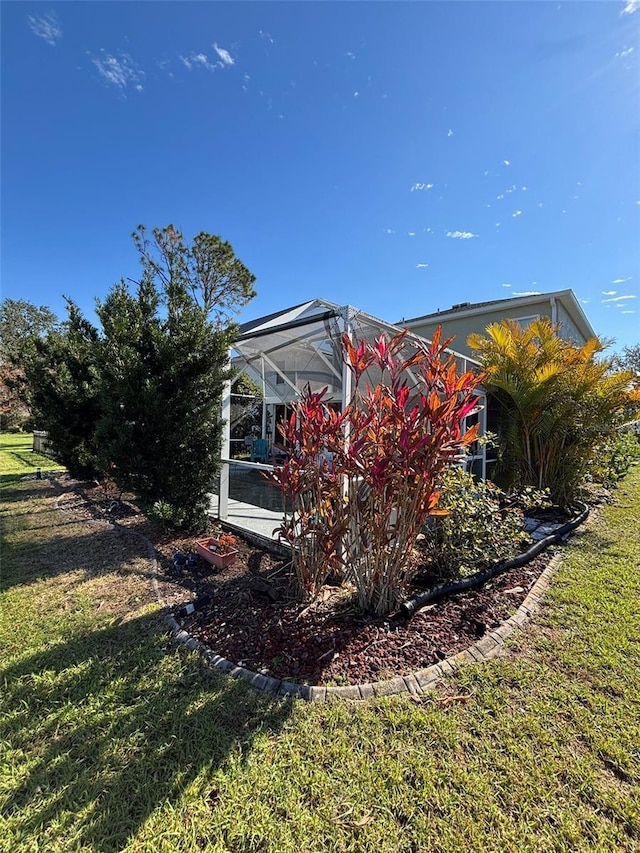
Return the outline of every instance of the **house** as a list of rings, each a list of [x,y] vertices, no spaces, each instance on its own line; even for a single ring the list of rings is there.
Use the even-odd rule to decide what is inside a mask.
[[[483,332],[488,324],[510,318],[525,324],[540,316],[548,317],[560,326],[560,335],[581,344],[595,334],[571,289],[556,292],[477,303],[463,303],[446,310],[391,324],[348,305],[341,306],[321,298],[310,300],[243,324],[233,346],[232,361],[237,370],[245,372],[261,389],[261,397],[251,399],[254,418],[251,434],[246,434],[240,424],[234,434],[230,386],[223,400],[223,417],[227,425],[222,447],[222,465],[218,496],[214,496],[212,508],[219,518],[266,535],[273,530],[282,514],[274,502],[281,502],[281,497],[265,487],[259,472],[276,460],[277,451],[287,451],[279,445],[278,423],[289,416],[292,404],[308,384],[315,391],[326,389],[325,401],[340,411],[351,397],[350,375],[342,356],[342,337],[345,333],[372,342],[382,334],[392,335],[405,328],[416,343],[429,342],[438,326],[442,324],[445,337],[455,336],[449,349],[461,372],[481,367],[465,340],[471,332]],[[483,442],[476,442],[466,457],[467,470],[484,479],[490,474],[494,460]],[[480,426],[479,436],[495,430],[496,414],[481,390],[479,410],[467,420],[468,428],[478,421]],[[254,461],[246,460],[247,450],[256,440],[260,442],[261,454],[251,453]],[[367,375],[367,379],[375,384],[377,376]]]
[[[572,290],[567,289],[554,292],[475,303],[465,302],[456,304],[448,309],[401,321],[397,324],[424,338],[430,339],[438,326],[442,326],[444,338],[454,337],[452,344],[456,351],[470,357],[478,356],[467,345],[467,336],[472,333],[483,333],[487,326],[507,318],[517,320],[522,326],[539,317],[548,317],[552,323],[559,325],[559,336],[581,345],[596,334]]]
[[[314,299],[243,324],[233,345],[232,362],[236,370],[245,372],[260,388],[261,396],[246,402],[253,410],[252,433],[242,432],[242,424],[235,424],[230,385],[222,400],[222,413],[226,426],[221,451],[222,462],[218,495],[212,497],[212,511],[222,520],[269,536],[281,517],[281,496],[260,477],[260,471],[277,461],[279,454],[288,452],[278,431],[278,424],[290,415],[292,402],[298,399],[307,384],[314,391],[326,390],[324,400],[340,411],[351,399],[351,372],[347,370],[343,358],[342,337],[345,333],[372,343],[382,334],[392,336],[403,329],[348,305],[339,305],[323,299]],[[467,456],[467,464],[481,476],[486,474],[485,447],[477,443]],[[476,360],[450,350],[461,372],[480,366]],[[484,412],[486,407],[482,400],[478,413],[469,416],[468,426],[472,425],[472,416],[480,421],[480,435],[484,429]],[[375,368],[369,368],[364,378],[373,385],[380,381]],[[407,342],[426,343],[416,335],[410,332]],[[410,386],[416,381],[408,370],[407,380]],[[253,453],[255,442],[259,442],[260,453]]]

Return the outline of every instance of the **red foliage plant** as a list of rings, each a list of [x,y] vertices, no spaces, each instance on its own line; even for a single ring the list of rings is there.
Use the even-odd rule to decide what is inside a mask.
[[[430,344],[414,341],[405,331],[388,339],[383,335],[372,344],[343,336],[344,359],[353,379],[353,395],[344,412],[338,413],[324,401],[327,389],[316,393],[308,386],[294,406],[290,421],[278,425],[284,439],[294,450],[289,459],[266,475],[292,501],[293,511],[285,516],[277,533],[292,546],[294,568],[301,593],[306,600],[314,597],[331,572],[355,585],[361,608],[381,614],[390,612],[398,604],[409,577],[409,559],[416,537],[428,516],[439,513],[437,484],[444,469],[476,438],[477,425],[465,432],[465,419],[478,403],[474,393],[485,375],[458,372],[454,356],[446,350],[451,338],[442,342],[439,328]],[[362,383],[367,373],[378,376],[376,384]]]

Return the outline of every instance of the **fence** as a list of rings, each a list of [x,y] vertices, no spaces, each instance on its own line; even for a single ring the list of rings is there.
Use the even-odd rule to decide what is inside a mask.
[[[33,451],[45,455],[50,455],[51,445],[48,439],[48,432],[34,430],[33,435],[33,445],[32,447]]]

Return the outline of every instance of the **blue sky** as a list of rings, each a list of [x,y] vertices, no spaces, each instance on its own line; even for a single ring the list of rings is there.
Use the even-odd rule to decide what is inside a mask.
[[[640,2],[326,2],[322,3],[92,2],[2,3],[2,296],[28,299],[63,313],[63,293],[75,299],[91,317],[94,301],[123,276],[136,277],[139,266],[129,235],[136,225],[176,224],[189,238],[202,229],[222,235],[257,277],[258,297],[243,310],[242,321],[317,296],[352,305],[390,321],[447,308],[456,302],[497,299],[520,293],[573,288],[598,334],[617,339],[616,348],[640,341]]]

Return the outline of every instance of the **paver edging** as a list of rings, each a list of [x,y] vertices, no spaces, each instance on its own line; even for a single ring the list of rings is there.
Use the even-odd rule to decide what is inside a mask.
[[[558,552],[553,558],[537,580],[516,612],[498,628],[484,636],[470,647],[426,668],[408,674],[365,684],[343,686],[309,685],[280,680],[237,666],[232,662],[218,656],[214,664],[203,655],[203,659],[213,668],[224,671],[235,678],[242,678],[252,689],[288,698],[300,698],[312,702],[322,702],[340,700],[355,701],[391,695],[414,695],[432,690],[442,679],[468,663],[481,663],[490,660],[500,653],[505,642],[516,630],[527,624],[531,616],[538,608],[541,596],[548,588],[550,579],[560,563],[561,556]],[[172,632],[174,641],[188,649],[194,647],[188,643],[192,638],[183,630],[172,616],[167,616],[166,621]],[[196,641],[202,654],[204,647]]]

